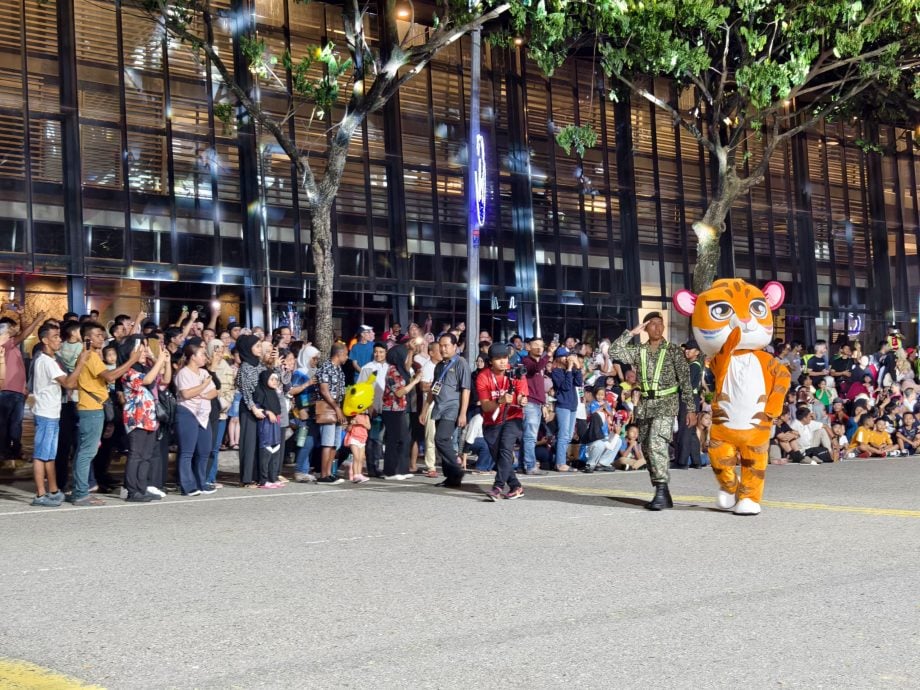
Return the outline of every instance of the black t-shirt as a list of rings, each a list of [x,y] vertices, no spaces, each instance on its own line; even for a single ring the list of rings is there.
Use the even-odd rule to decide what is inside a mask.
[[[828,369],[828,360],[826,355],[821,357],[815,356],[809,359],[808,366],[809,372],[819,372]],[[811,376],[812,384],[816,384],[824,375],[822,374]]]

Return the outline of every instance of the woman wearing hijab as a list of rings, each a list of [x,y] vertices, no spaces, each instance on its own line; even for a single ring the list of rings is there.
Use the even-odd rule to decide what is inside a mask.
[[[385,432],[384,476],[388,479],[403,480],[412,476],[409,472],[410,433],[408,395],[417,386],[421,379],[421,372],[412,376],[408,373],[407,364],[409,354],[405,345],[397,345],[387,351],[386,360],[389,365],[386,378],[382,401],[382,415]]]
[[[124,481],[127,502],[147,502],[160,499],[159,493],[148,492],[148,483],[152,466],[158,453],[157,433],[159,426],[156,415],[156,405],[152,389],[161,373],[171,365],[168,350],[161,350],[158,357],[153,356],[144,337],[140,335],[130,335],[117,348],[118,362],[120,366],[128,362],[136,349],[142,350],[143,356],[120,379],[124,397],[123,418],[130,450],[125,468]]]
[[[315,377],[319,355],[318,349],[308,344],[299,351],[297,361],[298,365],[292,375],[290,392],[296,408],[292,415],[298,427],[298,449],[296,458],[295,481],[302,482],[315,482],[315,476],[310,473],[312,453],[318,439],[318,430],[313,419],[313,410],[316,398],[316,381]]]
[[[262,341],[255,335],[242,335],[237,339],[235,351],[239,354],[241,362],[236,379],[236,385],[241,397],[239,413],[240,427],[239,457],[240,463],[240,484],[245,488],[257,488],[255,472],[257,465],[258,443],[258,421],[265,416],[253,399],[253,395],[258,385],[259,375],[266,369],[262,362]]]

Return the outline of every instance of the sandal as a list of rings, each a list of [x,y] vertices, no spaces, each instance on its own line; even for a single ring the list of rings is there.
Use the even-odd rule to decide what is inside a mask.
[[[230,449],[233,450],[239,450],[239,445],[237,444],[233,444],[235,445],[230,446]]]

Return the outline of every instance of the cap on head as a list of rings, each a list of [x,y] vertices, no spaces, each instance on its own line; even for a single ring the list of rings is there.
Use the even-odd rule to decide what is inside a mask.
[[[682,348],[686,350],[694,349],[699,350],[699,346],[695,339],[691,339],[682,344]]]
[[[560,347],[555,350],[554,358],[561,358],[569,356],[571,353],[566,347]]]
[[[491,360],[506,358],[509,356],[508,345],[500,343],[493,343],[488,350],[488,355]]]

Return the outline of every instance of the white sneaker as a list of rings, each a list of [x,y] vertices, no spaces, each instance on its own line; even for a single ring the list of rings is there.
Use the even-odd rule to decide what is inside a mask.
[[[120,490],[119,495],[122,500],[126,500],[128,496],[128,492],[126,488],[122,487]]]
[[[158,488],[154,486],[148,486],[146,489],[146,493],[148,493],[159,496],[162,498],[166,496],[166,493],[162,491]]]
[[[899,450],[895,450],[888,453],[889,458],[890,457],[898,457],[900,456],[900,452]]]
[[[719,490],[716,500],[716,506],[718,509],[727,511],[731,510],[735,507],[737,500],[735,494],[730,493]]]
[[[758,515],[761,511],[761,507],[759,504],[748,498],[742,498],[734,508],[733,513],[736,515]]]

